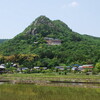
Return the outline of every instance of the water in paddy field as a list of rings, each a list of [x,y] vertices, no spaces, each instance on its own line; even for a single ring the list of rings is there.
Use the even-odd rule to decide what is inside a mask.
[[[4,82],[0,82],[0,85],[6,83]]]
[[[95,87],[93,88],[98,87],[100,88],[100,82],[69,82],[57,81],[52,81],[51,84],[54,84],[56,86],[75,86],[88,87]]]
[[[60,86],[63,87],[61,86],[66,87],[70,86],[74,87],[72,86],[78,87],[76,86],[81,87],[87,87],[96,88],[100,88],[100,83],[96,82],[74,82],[68,81],[70,82],[64,81],[53,81],[46,83],[46,82],[39,84],[37,83],[36,82],[37,85],[41,85],[41,84],[46,86],[46,85],[53,86],[58,86],[58,87]],[[5,84],[17,84],[17,83],[5,81],[0,81],[0,85]],[[24,84],[24,83],[19,82],[18,84]],[[25,84],[29,84],[30,86],[30,83],[25,83]],[[35,83],[31,83],[34,84],[35,85]]]
[[[9,84],[11,82],[0,82],[0,85],[5,84]]]

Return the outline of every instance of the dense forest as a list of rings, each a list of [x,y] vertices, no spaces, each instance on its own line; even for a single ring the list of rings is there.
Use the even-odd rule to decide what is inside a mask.
[[[74,64],[95,64],[100,61],[100,38],[95,37],[87,35],[82,35],[78,33],[73,31],[63,22],[59,20],[55,20],[53,21],[48,18],[44,16],[40,16],[27,27],[24,31],[13,38],[1,44],[0,45],[0,55],[1,55],[0,59],[0,63],[4,63],[8,61],[27,65],[26,63],[31,66],[43,66],[52,67],[57,66],[63,64],[69,65]],[[57,39],[61,41],[61,44],[59,45],[48,45],[46,40],[44,39],[46,38]],[[34,55],[37,57],[32,57],[35,59],[29,58],[32,60],[27,60],[29,56],[30,55]],[[16,59],[15,60],[11,58],[15,58],[16,56]],[[19,62],[22,61],[21,63]],[[27,58],[26,56],[27,54]],[[11,60],[8,60],[9,59]],[[19,60],[20,59],[22,60]]]
[[[9,39],[0,39],[0,43],[2,43],[7,40]]]

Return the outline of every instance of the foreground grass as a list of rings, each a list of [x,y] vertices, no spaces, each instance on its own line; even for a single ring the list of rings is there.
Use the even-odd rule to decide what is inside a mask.
[[[48,86],[41,86],[24,84],[17,84],[13,85],[9,84],[2,84],[4,85],[0,85],[0,100],[100,100],[100,89],[98,88],[84,88],[68,87],[56,87],[52,86],[54,87]]]

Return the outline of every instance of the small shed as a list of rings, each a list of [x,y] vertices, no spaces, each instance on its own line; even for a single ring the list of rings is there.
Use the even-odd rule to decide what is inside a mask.
[[[1,65],[0,66],[0,73],[3,73],[5,71],[5,67]]]
[[[13,67],[17,68],[18,67],[17,64],[13,64]]]
[[[71,66],[66,66],[67,69],[71,69],[73,67]]]
[[[37,66],[35,67],[33,68],[35,69],[39,69],[41,68]]]
[[[42,67],[44,71],[45,69],[46,71],[47,67],[43,67]]]
[[[75,71],[79,69],[76,67],[72,67],[72,71]]]
[[[64,70],[64,66],[56,66],[55,68],[60,70]]]
[[[28,70],[28,68],[27,67],[23,67],[22,70],[23,71]]]

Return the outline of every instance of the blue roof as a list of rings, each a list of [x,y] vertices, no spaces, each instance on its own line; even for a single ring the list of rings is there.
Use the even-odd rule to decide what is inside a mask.
[[[77,64],[73,64],[72,66],[76,66],[79,67],[81,65]]]
[[[69,67],[73,67],[71,66],[65,66],[69,68]]]

